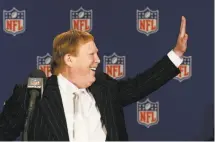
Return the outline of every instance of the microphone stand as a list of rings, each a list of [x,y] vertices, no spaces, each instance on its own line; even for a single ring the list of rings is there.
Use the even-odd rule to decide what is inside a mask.
[[[30,91],[32,92],[30,99],[28,110],[27,113],[28,111],[24,126],[23,139],[24,141],[28,141],[28,137],[29,125],[31,122],[33,114],[35,107],[36,100],[39,95],[39,92],[34,90]]]

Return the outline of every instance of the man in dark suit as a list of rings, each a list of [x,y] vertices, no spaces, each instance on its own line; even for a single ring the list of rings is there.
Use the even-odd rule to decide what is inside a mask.
[[[35,113],[29,134],[29,140],[66,141],[120,141],[124,141],[128,140],[127,131],[126,133],[123,111],[123,107],[139,100],[145,97],[162,86],[178,74],[180,73],[178,67],[182,62],[182,57],[187,48],[187,42],[188,36],[185,31],[186,21],[184,17],[182,17],[181,28],[175,48],[172,50],[151,68],[131,79],[118,81],[113,79],[104,73],[97,73],[96,69],[100,61],[97,54],[98,50],[96,46],[92,35],[88,33],[74,30],[69,31],[56,36],[53,43],[52,65],[52,76],[48,79],[42,100],[40,101]]]

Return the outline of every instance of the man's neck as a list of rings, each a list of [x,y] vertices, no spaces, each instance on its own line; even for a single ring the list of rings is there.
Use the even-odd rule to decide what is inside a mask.
[[[70,82],[76,86],[77,88],[81,89],[81,87],[77,84],[79,84],[78,81],[80,80],[76,80],[74,76],[73,78],[72,75],[66,72],[61,72],[60,74]]]

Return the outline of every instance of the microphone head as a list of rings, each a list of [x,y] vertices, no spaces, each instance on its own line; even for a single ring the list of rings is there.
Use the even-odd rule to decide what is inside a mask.
[[[38,69],[37,69],[33,71],[29,74],[29,76],[27,86],[28,92],[31,94],[30,92],[32,92],[32,90],[38,91],[38,95],[41,96],[43,92],[45,82],[46,78],[46,76],[44,72]]]

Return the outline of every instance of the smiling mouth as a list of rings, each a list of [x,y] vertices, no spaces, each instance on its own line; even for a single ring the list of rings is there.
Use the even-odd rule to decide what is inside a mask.
[[[89,68],[93,71],[96,71],[96,68]]]

